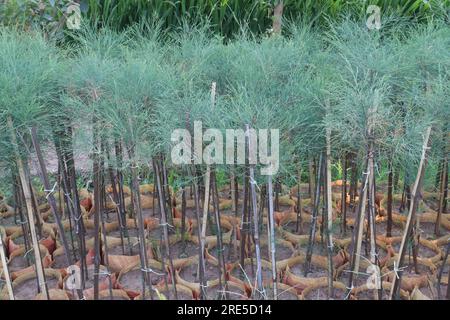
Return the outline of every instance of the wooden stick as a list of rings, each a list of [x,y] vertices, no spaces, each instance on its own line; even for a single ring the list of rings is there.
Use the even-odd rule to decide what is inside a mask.
[[[387,198],[387,222],[386,237],[391,237],[392,235],[392,227],[393,223],[392,219],[392,215],[393,193],[393,170],[392,155],[389,160],[388,167],[389,172],[388,175]]]
[[[301,164],[299,164],[298,172],[297,191],[297,202],[296,207],[297,211],[296,222],[296,233],[299,234],[302,232],[302,227],[301,229],[302,222],[301,211],[302,213],[301,194],[301,189],[300,191],[301,183],[301,175],[302,173]]]
[[[250,130],[249,126],[247,123],[245,127],[247,142],[248,140],[249,160],[250,165],[249,169],[250,177],[250,187],[253,216],[254,237],[256,256],[257,264],[256,277],[258,297],[264,296],[264,292],[262,272],[260,247],[259,234],[258,212],[257,207],[257,201],[256,190],[255,186],[256,184],[254,172],[254,165],[251,164],[254,162],[250,159],[252,155],[251,148],[252,148],[251,141],[250,136],[249,138]]]
[[[224,254],[223,239],[222,234],[221,223],[220,219],[219,198],[217,186],[217,181],[215,171],[212,171],[212,192],[213,196],[212,197],[214,206],[215,220],[217,228],[217,241],[218,251],[219,273],[219,286],[220,290],[223,290],[222,281],[222,277],[224,280],[224,284],[225,292],[223,296],[226,300],[228,296],[227,292],[228,290],[228,285],[226,277],[226,264]]]
[[[5,247],[4,247],[2,238],[2,234],[0,232],[0,255],[5,281],[10,300],[15,300],[14,294],[8,267],[6,259],[5,251]]]
[[[315,185],[316,189],[314,197],[314,206],[310,226],[309,236],[305,262],[304,269],[304,276],[306,277],[309,272],[310,268],[311,260],[314,246],[316,229],[318,212],[319,208],[321,183],[322,179],[322,167],[323,157],[322,152],[320,155],[317,173],[317,180]]]
[[[151,272],[149,272],[146,246],[145,239],[144,223],[140,199],[137,164],[136,160],[134,158],[135,154],[134,147],[130,147],[128,151],[129,153],[129,157],[132,161],[130,166],[131,176],[131,184],[132,198],[134,205],[134,210],[136,210],[134,216],[137,217],[137,221],[139,244],[139,250],[140,262],[143,280],[142,283],[142,290],[141,292],[144,299],[145,297],[145,286],[147,282],[149,285],[150,298],[153,300],[153,290],[151,276]]]
[[[347,227],[347,179],[348,157],[348,153],[345,153],[345,155],[343,161],[343,183],[342,187],[341,204],[342,227],[341,231],[344,236],[346,235]]]
[[[422,154],[415,182],[413,188],[411,196],[411,202],[404,232],[402,239],[401,245],[399,251],[398,258],[394,266],[394,270],[397,276],[393,280],[390,293],[390,300],[395,299],[400,288],[401,281],[402,275],[402,268],[408,240],[412,229],[416,214],[416,211],[418,207],[421,184],[425,167],[429,139],[431,131],[431,127],[428,127],[426,131],[422,150]]]
[[[171,280],[175,298],[177,301],[178,297],[175,281],[174,282],[175,276],[175,272],[172,258],[171,257],[169,240],[168,229],[168,223],[166,213],[166,207],[164,201],[165,198],[162,183],[160,167],[155,159],[153,161],[153,166],[157,181],[158,196],[161,215],[161,223],[163,227],[163,231],[165,246],[165,251],[168,257],[169,261],[171,277]]]
[[[26,208],[31,236],[32,243],[35,259],[36,269],[40,292],[44,294],[44,296],[48,301],[49,297],[47,287],[45,279],[45,275],[41,257],[39,244],[36,232],[35,226],[35,222],[33,214],[33,209],[31,199],[31,193],[21,157],[19,151],[17,143],[16,135],[14,130],[13,123],[11,117],[8,117],[8,125],[11,132],[11,137],[14,148],[16,158],[16,162],[19,172],[19,176],[22,186],[25,198]]]
[[[354,279],[359,271],[359,267],[361,255],[361,250],[363,235],[365,216],[366,205],[367,199],[368,175],[368,165],[366,160],[365,168],[366,172],[363,172],[363,180],[361,185],[359,206],[358,207],[358,213],[355,227],[352,238],[352,246],[351,269],[349,277],[349,281],[348,290],[351,291],[354,286]],[[350,296],[347,294],[347,298]]]
[[[274,213],[273,196],[272,175],[268,175],[268,202],[269,210],[270,240],[271,247],[270,254],[271,252],[272,273],[273,295],[273,300],[277,300],[278,295],[277,280],[276,255],[275,235],[274,224]]]
[[[437,215],[435,225],[435,234],[436,236],[440,236],[440,230],[442,213],[444,212],[445,202],[445,191],[447,187],[447,181],[446,177],[448,173],[448,152],[445,152],[445,154],[442,165],[440,182],[440,186],[439,201]]]
[[[326,128],[326,192],[327,222],[327,239],[328,273],[328,292],[330,300],[333,296],[333,267],[332,254],[333,250],[332,229],[332,200],[331,177],[331,132],[330,128]]]

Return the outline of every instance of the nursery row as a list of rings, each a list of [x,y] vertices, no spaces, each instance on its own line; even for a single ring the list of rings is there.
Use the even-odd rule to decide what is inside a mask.
[[[179,299],[241,298],[248,299],[403,299],[450,298],[448,286],[449,262],[448,165],[450,105],[450,26],[438,20],[415,26],[393,16],[384,18],[381,30],[369,30],[364,21],[347,20],[329,25],[328,33],[320,33],[303,25],[291,25],[286,36],[277,35],[257,37],[245,30],[231,42],[210,34],[207,27],[193,27],[161,37],[160,28],[135,26],[121,32],[85,28],[73,33],[73,44],[59,47],[37,34],[0,29],[0,238],[2,298],[85,299]],[[278,169],[268,175],[263,174],[264,163],[255,161],[252,149],[262,144],[247,133],[236,145],[244,149],[243,161],[198,163],[196,141],[186,164],[174,162],[174,131],[183,130],[195,137],[202,123],[200,149],[217,157],[226,151],[216,143],[230,129],[271,131],[271,156]]]

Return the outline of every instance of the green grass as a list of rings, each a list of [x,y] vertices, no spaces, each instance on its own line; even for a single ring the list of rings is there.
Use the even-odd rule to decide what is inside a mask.
[[[195,25],[205,20],[209,20],[211,30],[228,38],[235,36],[245,27],[255,33],[265,33],[272,27],[272,15],[276,0],[251,0],[247,1],[237,0],[135,0],[80,0],[80,8],[84,19],[92,24],[120,29],[124,29],[128,26],[145,21],[155,20],[159,21],[164,29],[174,30],[182,27],[184,20]],[[338,20],[345,16],[351,15],[359,18],[367,16],[366,10],[368,5],[374,4],[379,6],[383,15],[388,14],[397,14],[419,21],[426,21],[437,17],[449,19],[450,0],[334,0],[284,0],[284,18],[291,21],[300,20],[307,24],[317,26],[327,26],[330,20]],[[0,20],[2,24],[22,26],[28,29],[33,28],[43,29],[45,33],[58,38],[62,38],[67,7],[73,2],[67,0],[2,0],[3,4],[0,8]]]

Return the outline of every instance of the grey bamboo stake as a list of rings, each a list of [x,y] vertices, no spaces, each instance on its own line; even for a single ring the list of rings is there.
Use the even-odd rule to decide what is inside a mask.
[[[14,131],[13,125],[11,117],[8,117],[8,125],[11,132],[11,140],[14,147],[17,166],[19,172],[19,176],[22,186],[25,198],[26,208],[30,230],[32,243],[35,259],[36,270],[40,291],[48,301],[49,297],[45,279],[45,275],[44,271],[41,257],[39,244],[35,228],[35,222],[33,214],[33,210],[31,200],[31,194],[27,178],[25,172],[23,163],[18,150],[16,135]]]
[[[392,215],[393,193],[393,170],[392,155],[389,160],[388,167],[389,172],[388,175],[387,197],[387,220],[386,237],[391,237],[392,235]]]
[[[228,296],[227,292],[228,290],[228,285],[226,277],[226,266],[224,254],[223,242],[220,217],[219,200],[215,170],[212,173],[212,198],[213,200],[215,217],[217,229],[217,242],[218,250],[219,272],[219,286],[220,290],[223,290],[222,281],[223,276],[225,292],[223,296],[226,300]]]
[[[204,253],[199,245],[199,270],[200,292],[200,299],[206,299],[207,295],[206,291],[207,283],[204,274],[204,265],[205,267],[204,258]],[[193,186],[194,190],[193,191],[195,206],[197,224],[200,220],[200,204],[198,186],[197,181],[197,177],[194,177],[194,170],[188,167],[188,170],[191,176],[193,176]],[[197,234],[199,242],[201,243],[201,233],[199,225],[197,228]]]
[[[379,271],[379,265],[377,256],[376,239],[375,214],[375,179],[374,172],[375,168],[374,163],[374,151],[373,118],[373,114],[376,112],[378,105],[377,106],[378,101],[376,100],[373,108],[369,109],[368,123],[369,121],[368,128],[369,149],[368,158],[368,167],[369,171],[368,182],[368,202],[369,208],[368,213],[368,217],[370,240],[370,261]],[[381,284],[381,280],[379,272],[376,272],[375,275],[377,284]],[[379,289],[374,295],[375,300],[381,299],[381,292]]]
[[[201,236],[201,244],[200,242],[202,258],[200,261],[203,263],[203,270],[206,270],[205,259],[206,234],[207,222],[209,208],[210,188],[210,167],[208,164],[206,168],[205,179],[205,195],[203,209],[202,223]],[[206,289],[205,287],[205,291],[206,293]]]
[[[24,199],[23,190],[21,186],[20,179],[20,178],[15,176],[15,187],[16,191],[15,193],[18,201],[14,211],[18,210],[19,212],[21,229],[23,234],[24,242],[24,247],[27,253],[30,249],[29,231],[29,227],[28,222],[23,213],[23,207]],[[27,266],[31,265],[30,257],[27,254],[26,259]],[[15,220],[16,225],[17,224],[17,220]]]
[[[299,229],[302,223],[302,219],[301,214],[302,210],[301,195],[301,189],[300,191],[301,183],[301,177],[302,171],[300,163],[299,165],[298,172],[297,191],[297,207],[296,228],[296,232],[298,235],[300,231],[301,232],[303,231]]]
[[[5,280],[8,293],[10,300],[15,300],[13,289],[10,276],[5,253],[5,248],[3,244],[2,235],[0,232],[0,256]]]
[[[194,158],[195,160],[195,152],[191,152],[191,163],[187,167],[188,175],[192,177],[192,184],[190,189],[191,193],[191,198],[193,192],[195,207],[195,211],[197,223],[197,232],[198,242],[201,243],[200,213],[200,202],[198,180],[197,182],[198,177],[196,174]],[[206,290],[207,284],[204,273],[204,255],[202,251],[201,246],[199,246],[199,270],[200,292],[200,299],[202,300],[206,299],[207,295]],[[186,129],[190,132],[192,132],[190,125],[189,118],[189,113],[186,113]]]
[[[244,171],[243,188],[243,202],[241,218],[240,229],[240,264],[243,269],[245,265],[246,252],[245,247],[245,246],[247,238],[248,228],[247,209],[248,211],[248,180],[247,171],[245,167]]]
[[[363,237],[364,224],[365,218],[365,214],[367,198],[368,176],[368,172],[369,168],[367,163],[365,167],[366,171],[362,174],[364,175],[360,193],[360,199],[356,224],[352,239],[352,248],[353,246],[352,254],[351,267],[349,279],[349,283],[348,290],[351,291],[354,287],[354,277],[358,274],[361,255],[361,249]],[[347,294],[347,298],[350,296]]]
[[[309,159],[308,164],[308,169],[309,173],[308,178],[308,188],[309,196],[311,200],[311,203],[314,203],[314,189],[315,189],[314,185],[314,181],[315,177],[314,176],[313,159]]]
[[[148,267],[147,253],[145,239],[144,223],[143,218],[140,199],[138,176],[137,168],[138,168],[136,161],[134,158],[135,155],[133,146],[128,150],[129,154],[129,157],[132,161],[130,168],[131,174],[131,181],[132,199],[134,203],[135,216],[137,215],[138,236],[139,242],[139,252],[141,268],[142,275],[143,279],[142,284],[142,292],[143,300],[145,297],[145,287],[146,281],[149,285],[150,298],[153,300],[153,290],[151,277],[151,273]]]
[[[168,257],[170,266],[171,280],[176,301],[178,297],[175,281],[174,280],[175,278],[173,261],[171,257],[169,240],[168,229],[168,225],[164,201],[163,187],[161,182],[161,173],[160,168],[156,160],[154,158],[153,162],[154,174],[155,172],[157,182],[158,196],[161,215],[161,225],[163,226],[163,230],[165,245],[166,253]]]
[[[94,249],[95,253],[94,258],[94,300],[99,300],[99,283],[100,261],[100,215],[102,214],[101,209],[100,181],[101,169],[99,156],[100,148],[99,150],[98,124],[97,120],[94,114],[93,127],[94,125],[93,150],[93,165],[94,199],[94,228],[95,232],[94,237]]]
[[[182,212],[180,213],[182,214],[181,221],[181,237],[183,254],[185,253],[186,245],[185,241],[186,223],[186,186],[183,186],[182,189],[181,209]]]
[[[332,298],[333,294],[333,268],[332,253],[333,249],[332,230],[332,201],[331,178],[331,132],[330,128],[326,128],[326,195],[327,217],[327,239],[328,271],[329,274],[328,279],[328,290],[329,298]]]
[[[395,276],[392,283],[389,299],[391,300],[395,298],[400,287],[402,276],[402,268],[408,240],[412,229],[416,214],[419,202],[419,197],[422,180],[426,162],[426,156],[428,148],[429,139],[431,131],[431,125],[426,131],[423,145],[421,158],[415,182],[413,188],[411,196],[411,202],[402,240],[396,264],[394,264],[394,270],[396,274],[396,278]]]
[[[342,233],[345,237],[346,234],[347,224],[347,194],[347,172],[348,158],[348,154],[346,153],[343,160],[343,183],[342,187],[341,204],[342,227]]]
[[[308,244],[306,255],[304,271],[304,276],[306,277],[309,271],[314,246],[316,229],[318,212],[319,208],[320,198],[320,190],[322,178],[322,158],[323,156],[321,152],[320,156],[317,173],[317,180],[315,186],[316,189],[314,197],[314,205],[313,212],[311,220],[309,235]]]
[[[370,235],[370,261],[379,271],[379,265],[377,256],[376,241],[375,216],[375,193],[374,170],[375,170],[374,166],[373,143],[370,143],[369,152],[368,165],[369,169],[368,184],[368,204],[369,208],[368,213],[369,231]],[[374,295],[375,300],[381,299],[381,292],[377,290]],[[381,283],[380,275],[377,271],[375,274],[377,284]]]
[[[113,298],[113,288],[110,270],[108,244],[106,231],[105,224],[104,210],[106,207],[106,198],[105,181],[104,170],[105,166],[105,162],[103,158],[100,161],[100,170],[99,174],[100,178],[99,182],[100,184],[100,195],[101,197],[100,202],[101,206],[99,212],[100,210],[100,217],[102,237],[104,249],[104,261],[105,265],[108,269],[107,270],[107,274],[109,286],[109,292],[111,301]],[[105,140],[103,137],[100,142],[101,152],[103,154],[105,154]]]
[[[273,295],[274,300],[277,300],[278,295],[277,280],[276,256],[275,236],[274,223],[274,213],[273,196],[272,175],[268,175],[268,201],[270,232],[270,237],[271,249],[270,251],[271,255],[272,273]]]
[[[447,181],[446,177],[448,170],[448,152],[444,149],[445,154],[444,157],[442,165],[440,183],[440,190],[439,199],[438,210],[435,225],[435,235],[438,236],[440,235],[440,230],[442,213],[443,213],[445,205],[445,192]]]
[[[254,237],[256,256],[257,263],[256,278],[257,285],[258,299],[260,296],[264,297],[265,293],[263,285],[261,258],[260,247],[259,232],[258,215],[257,204],[256,189],[255,187],[256,183],[254,173],[254,165],[251,164],[254,163],[252,148],[250,136],[250,129],[248,123],[245,126],[246,133],[246,137],[248,142],[249,158],[249,162],[250,188],[252,205],[253,217]]]

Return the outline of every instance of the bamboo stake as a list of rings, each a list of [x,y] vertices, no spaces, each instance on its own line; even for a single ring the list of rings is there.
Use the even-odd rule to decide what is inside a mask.
[[[86,258],[86,238],[85,240],[86,229],[84,225],[83,216],[81,215],[80,198],[78,195],[77,183],[77,179],[75,171],[75,164],[73,155],[72,138],[72,129],[69,125],[66,134],[69,139],[66,141],[67,145],[62,149],[64,152],[63,158],[66,163],[67,161],[67,173],[69,185],[72,190],[72,196],[75,214],[75,219],[77,222],[77,228],[76,232],[79,236],[81,268],[81,272],[82,286],[84,290],[85,285],[85,281],[88,276],[88,272]]]
[[[326,195],[327,217],[327,243],[328,265],[328,290],[329,298],[333,298],[333,267],[332,254],[333,250],[332,229],[332,201],[331,178],[331,132],[330,128],[326,128]]]
[[[204,273],[204,265],[205,267],[204,258],[204,253],[201,246],[199,246],[199,270],[200,292],[200,299],[202,300],[206,299],[207,295],[206,290],[207,284]],[[195,207],[196,216],[197,224],[200,220],[200,206],[199,193],[197,181],[197,177],[193,176],[193,172],[195,171],[188,167],[189,174],[193,177],[193,192]],[[201,243],[201,237],[202,239],[200,227],[199,225],[197,228],[197,234],[199,242]]]
[[[227,300],[228,294],[227,295],[228,287],[226,276],[226,266],[224,254],[223,241],[221,226],[219,206],[219,200],[215,170],[212,173],[212,187],[214,210],[217,229],[218,230],[217,235],[218,256],[219,266],[219,286],[220,290],[223,290],[222,283],[222,276],[224,280],[225,289],[223,297]]]
[[[447,187],[448,163],[448,152],[445,152],[445,156],[444,157],[441,171],[440,186],[439,202],[436,220],[435,225],[435,232],[436,236],[440,236],[440,230],[442,213],[444,212],[445,204],[445,192]]]
[[[10,300],[15,300],[14,294],[8,267],[6,259],[5,251],[5,247],[4,247],[2,238],[2,234],[0,232],[0,256],[5,280],[8,293]]]
[[[20,220],[19,223],[20,224],[24,239],[24,247],[27,253],[30,249],[29,230],[28,219],[24,216],[23,211],[24,196],[19,177],[18,177],[14,175],[15,187],[15,193],[17,202],[16,206],[15,211],[19,211]],[[26,259],[27,266],[31,265],[30,257],[27,254]],[[15,220],[16,225],[18,223],[16,219]]]
[[[28,181],[29,187],[31,194],[31,199],[32,203],[33,213],[35,215],[36,221],[36,226],[38,233],[39,239],[43,239],[42,226],[44,222],[39,212],[38,207],[37,198],[36,200],[35,194],[34,187],[33,189],[31,178],[32,177],[28,176]]]
[[[104,214],[106,206],[106,198],[105,181],[105,177],[104,173],[105,163],[104,158],[101,158],[99,162],[100,172],[99,171],[100,181],[100,204],[101,204],[99,212],[100,212],[100,218],[102,238],[104,250],[104,263],[107,268],[107,275],[109,287],[109,291],[110,299],[113,300],[113,286],[111,276],[109,269],[110,266],[109,261],[109,254],[107,237],[105,225],[105,218]],[[106,144],[105,139],[103,136],[100,141],[101,154],[106,154]],[[108,217],[108,210],[106,213]]]
[[[298,172],[297,191],[297,205],[296,228],[296,233],[299,234],[299,232],[302,233],[302,228],[300,228],[302,223],[302,219],[301,214],[302,211],[301,196],[300,188],[301,184],[301,177],[302,171],[300,163],[299,165]]]
[[[370,262],[377,267],[377,270],[379,270],[378,255],[376,245],[376,238],[375,215],[375,189],[374,164],[374,160],[373,141],[370,142],[368,164],[369,169],[368,184],[368,201],[369,205],[368,216],[369,227],[370,241]],[[375,291],[374,296],[375,300],[381,299],[381,292],[382,291],[378,290],[378,295]],[[377,284],[381,283],[381,278],[378,272],[375,275]]]
[[[244,267],[244,263],[246,256],[245,251],[245,247],[248,230],[247,221],[248,199],[248,178],[246,172],[246,168],[244,172],[243,191],[243,202],[241,219],[240,230],[240,264],[242,268]]]
[[[255,187],[256,183],[254,173],[253,159],[251,159],[252,155],[251,148],[252,150],[251,140],[249,136],[250,132],[249,131],[250,129],[248,124],[246,124],[245,127],[247,141],[249,153],[249,162],[250,166],[249,168],[250,178],[251,200],[253,215],[254,238],[257,264],[256,278],[258,298],[265,296],[265,291],[263,285],[262,271],[261,260],[260,245],[259,236],[259,228],[258,217],[257,202],[256,189]]]
[[[347,177],[348,157],[348,153],[346,153],[343,160],[343,182],[341,200],[341,210],[342,222],[341,231],[344,236],[346,235],[347,223]]]
[[[357,157],[355,153],[353,153],[353,155],[350,160],[351,164],[351,175],[350,196],[350,206],[354,213],[355,207],[355,202],[357,194],[357,190],[358,178],[357,179],[358,171],[357,165],[356,163]]]
[[[402,271],[401,269],[403,265],[406,248],[406,244],[409,238],[415,218],[419,202],[419,198],[420,190],[426,163],[426,157],[428,148],[429,139],[431,131],[431,127],[428,127],[426,131],[422,150],[422,154],[415,182],[413,188],[411,196],[411,202],[407,219],[401,244],[398,255],[398,258],[394,266],[394,270],[396,273],[396,277],[394,277],[390,293],[390,300],[396,298],[400,287],[402,276]]]
[[[203,257],[202,261],[203,265],[203,269],[204,271],[206,267],[205,264],[205,257],[206,235],[207,223],[209,207],[210,191],[210,178],[211,172],[210,167],[208,164],[206,168],[205,179],[205,190],[204,194],[205,194],[203,209],[202,223],[201,236],[201,252]]]
[[[268,175],[268,202],[269,210],[270,240],[271,247],[270,254],[271,252],[272,273],[273,295],[274,300],[277,300],[278,295],[277,280],[276,257],[275,235],[274,224],[274,215],[273,194],[272,179],[272,175]]]
[[[230,189],[232,204],[232,211],[235,215],[236,217],[237,213],[238,202],[237,195],[238,193],[236,189],[237,189],[235,172],[234,165],[230,175]]]
[[[309,182],[308,188],[309,196],[311,200],[311,203],[314,203],[314,178],[315,180],[314,176],[313,159],[309,159],[308,166],[309,173],[308,178],[308,184]]]
[[[161,181],[161,175],[160,168],[156,160],[154,158],[153,162],[153,166],[157,181],[158,196],[160,208],[161,216],[161,225],[163,226],[163,230],[166,253],[168,257],[170,266],[171,280],[176,301],[178,297],[176,286],[174,279],[175,279],[174,268],[173,261],[171,257],[169,240],[168,229],[168,224],[166,214],[166,208],[164,202],[164,194],[163,187]]]
[[[392,216],[393,192],[393,168],[392,159],[390,159],[388,164],[389,168],[388,167],[389,172],[388,176],[387,197],[387,222],[386,237],[391,237],[392,235],[392,223],[393,225]]]
[[[11,141],[14,147],[15,154],[16,158],[16,162],[19,172],[19,176],[22,186],[25,198],[26,208],[31,236],[32,244],[35,258],[36,270],[40,291],[48,301],[49,297],[46,284],[44,271],[41,257],[39,244],[36,232],[31,199],[31,193],[28,182],[25,172],[23,163],[19,153],[16,136],[14,129],[13,124],[11,117],[8,117],[8,125],[11,132]]]
[[[195,166],[194,159],[195,154],[192,151],[191,163],[187,167],[188,175],[192,177],[192,184],[190,190],[191,194],[191,198],[194,197],[195,208],[196,220],[198,225],[197,230],[198,243],[201,243],[200,213],[200,202],[198,180],[197,182],[198,177]],[[206,299],[207,295],[206,292],[207,284],[204,273],[204,265],[205,267],[204,258],[204,254],[202,250],[201,246],[199,246],[199,268],[200,294],[200,299],[202,300]],[[192,132],[191,125],[190,127],[189,113],[186,113],[186,129],[190,132]]]
[[[183,250],[182,252],[185,253],[185,249],[186,245],[185,241],[186,223],[186,186],[183,186],[182,189],[181,212],[182,213],[181,230],[181,238]]]
[[[101,171],[99,155],[100,151],[99,146],[98,127],[98,123],[94,116],[93,124],[94,128],[93,136],[93,172],[94,194],[94,228],[95,232],[94,237],[94,249],[95,253],[94,258],[94,300],[99,300],[99,283],[100,261],[100,215],[102,214],[101,210],[100,179]]]
[[[359,268],[361,255],[361,250],[363,235],[365,215],[367,196],[368,178],[369,172],[368,160],[366,160],[365,168],[366,172],[363,172],[363,180],[361,185],[359,206],[358,207],[358,212],[356,224],[353,234],[352,239],[352,246],[351,269],[349,279],[349,283],[348,287],[349,293],[354,287],[354,279],[359,272]],[[347,300],[349,296],[347,293]]]
[[[315,185],[316,191],[314,197],[314,207],[312,216],[311,221],[309,235],[308,244],[305,262],[304,273],[305,278],[309,271],[310,267],[313,250],[315,238],[316,229],[318,212],[319,208],[321,183],[322,179],[322,160],[323,156],[321,152],[320,156],[317,173],[317,180]]]
[[[137,216],[138,235],[139,241],[139,252],[141,268],[142,276],[142,290],[141,292],[144,299],[145,297],[145,284],[148,283],[149,285],[150,298],[153,300],[153,290],[151,277],[151,273],[148,267],[147,253],[145,239],[144,223],[143,218],[140,200],[138,174],[137,170],[138,166],[134,158],[134,147],[132,147],[128,150],[129,154],[129,157],[132,161],[130,168],[131,174],[131,179],[132,201],[133,199],[135,213],[134,216]]]

